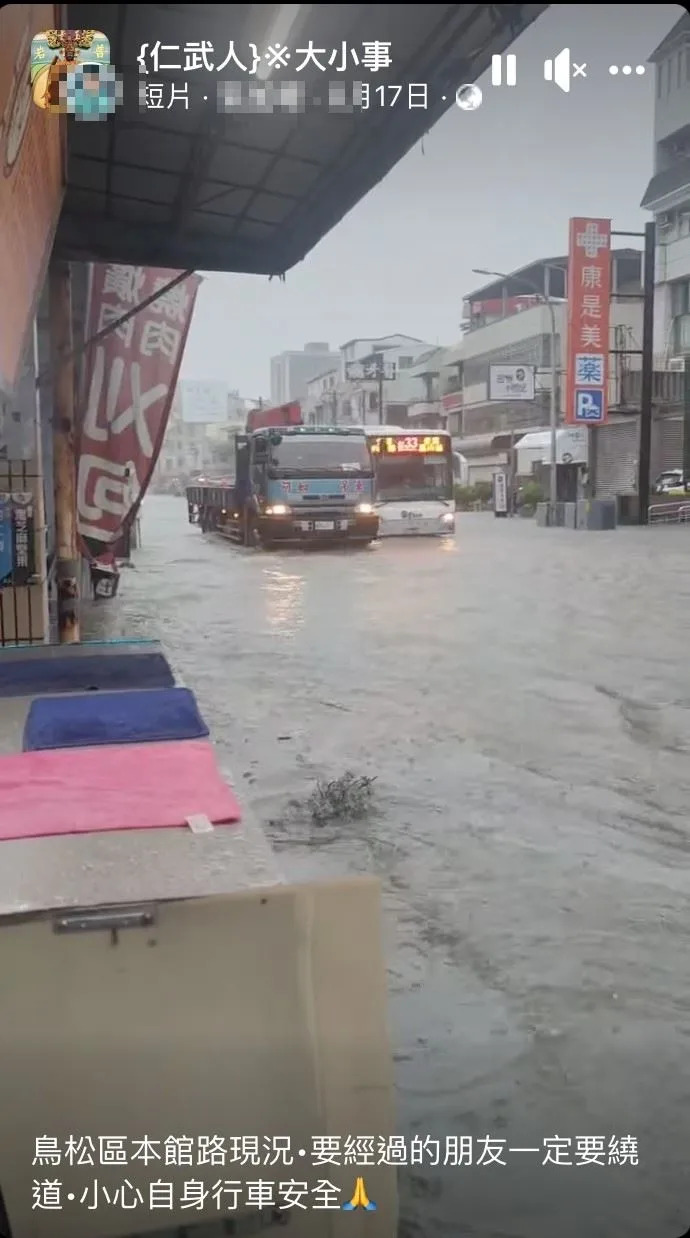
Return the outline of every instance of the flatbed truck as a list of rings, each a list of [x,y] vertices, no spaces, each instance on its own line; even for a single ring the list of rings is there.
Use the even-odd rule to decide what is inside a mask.
[[[266,426],[236,437],[234,478],[226,483],[199,481],[187,487],[188,518],[205,532],[216,531],[240,545],[270,548],[279,544],[370,543],[378,537],[379,521],[374,505],[374,468],[367,436],[362,428],[318,427],[289,424],[278,427]]]

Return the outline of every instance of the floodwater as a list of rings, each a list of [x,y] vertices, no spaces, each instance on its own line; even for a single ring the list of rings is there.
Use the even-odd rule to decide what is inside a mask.
[[[318,778],[336,778],[347,770],[376,777],[376,810],[368,820],[339,830],[284,824],[269,827],[288,878],[372,871],[382,880],[401,1129],[411,1135],[474,1137],[474,1158],[491,1159],[485,1140],[506,1164],[434,1165],[434,1144],[427,1144],[422,1163],[402,1172],[402,1236],[497,1238],[677,1238],[690,1224],[690,825],[690,574],[690,529],[665,527],[594,533],[538,529],[529,521],[460,515],[455,541],[390,541],[365,550],[267,553],[241,550],[187,525],[184,500],[150,497],[143,507],[143,546],[117,600],[99,611],[95,627],[105,634],[158,636],[187,685],[192,688],[243,793],[263,822],[280,821],[289,799],[308,795]],[[585,1151],[625,1156],[634,1146],[626,1137],[639,1140],[639,1164],[584,1165]]]

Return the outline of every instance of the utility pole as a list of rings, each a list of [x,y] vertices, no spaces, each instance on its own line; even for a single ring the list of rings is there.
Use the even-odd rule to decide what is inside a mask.
[[[550,328],[550,414],[549,418],[550,434],[550,454],[551,466],[549,476],[549,515],[550,523],[556,523],[555,515],[558,497],[558,464],[557,457],[558,423],[558,363],[556,355],[558,344],[558,336],[554,305],[549,295],[543,298],[549,312]]]
[[[75,418],[75,366],[72,333],[71,279],[69,263],[61,261],[52,261],[49,273],[49,303],[50,343],[53,374],[53,406],[52,410],[56,536],[56,576],[59,642],[68,644],[80,642],[79,602],[79,577],[81,565],[77,527]]]
[[[379,354],[377,359],[378,395],[378,419],[381,426],[385,421],[384,412],[383,398],[384,386],[384,359],[383,354]]]
[[[644,241],[643,323],[642,338],[640,423],[638,481],[638,524],[647,525],[649,517],[649,505],[651,450],[653,382],[654,283],[655,277],[655,224],[651,222],[645,225]]]

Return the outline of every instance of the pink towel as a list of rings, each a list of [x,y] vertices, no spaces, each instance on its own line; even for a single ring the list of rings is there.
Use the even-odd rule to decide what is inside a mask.
[[[0,757],[0,840],[122,830],[187,827],[188,816],[205,816],[214,826],[238,823],[242,813],[234,795],[219,774],[212,745],[204,740],[183,741],[30,752]]]

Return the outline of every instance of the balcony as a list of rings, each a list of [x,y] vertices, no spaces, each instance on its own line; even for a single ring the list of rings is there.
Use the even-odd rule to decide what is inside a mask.
[[[657,408],[681,408],[684,404],[684,398],[686,377],[684,373],[668,370],[655,370],[653,374],[652,403]],[[642,374],[640,370],[627,372],[619,381],[615,407],[634,410],[639,408],[641,400]]]

